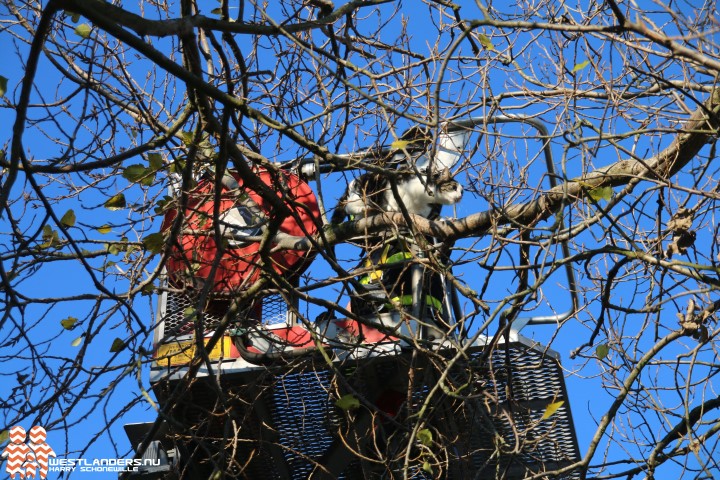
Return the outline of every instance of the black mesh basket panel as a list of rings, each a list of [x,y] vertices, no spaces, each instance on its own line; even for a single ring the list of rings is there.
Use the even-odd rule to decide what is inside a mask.
[[[324,361],[296,359],[290,364],[252,368],[242,372],[223,375],[218,385],[216,378],[201,378],[185,388],[183,395],[175,400],[172,416],[186,430],[178,429],[178,438],[185,438],[185,451],[194,451],[193,462],[218,463],[232,478],[275,479],[337,478],[401,478],[404,459],[400,457],[411,435],[405,420],[424,410],[424,424],[439,442],[432,447],[444,466],[430,474],[416,461],[410,464],[409,478],[446,478],[519,479],[566,467],[580,459],[562,370],[555,356],[517,341],[489,352],[481,346],[470,348],[467,361],[456,363],[445,380],[448,389],[464,385],[457,395],[448,395],[436,388],[441,374],[432,361],[405,353],[338,363],[331,369]],[[348,392],[362,399],[364,407],[346,411],[336,406],[337,399]],[[155,387],[162,404],[168,401],[176,382],[163,382]],[[549,418],[542,419],[548,405],[562,401],[563,405]],[[571,472],[544,478],[567,479],[581,478],[577,472]],[[366,459],[359,458],[351,450],[359,451]],[[449,357],[455,352],[436,352]],[[378,456],[378,444],[384,451]]]

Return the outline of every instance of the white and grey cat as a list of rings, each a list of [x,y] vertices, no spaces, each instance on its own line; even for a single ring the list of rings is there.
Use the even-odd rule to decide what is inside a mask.
[[[453,205],[461,200],[463,193],[463,189],[459,182],[452,178],[448,168],[441,172],[428,175],[424,172],[419,175],[412,173],[406,173],[398,175],[397,186],[400,200],[409,213],[420,215],[427,218],[432,218],[438,215],[442,205]],[[331,222],[336,224],[341,223],[348,217],[352,218],[359,215],[371,215],[383,212],[401,212],[400,206],[389,183],[389,176],[378,173],[370,172],[357,177],[351,182],[343,195],[340,199],[332,217]]]

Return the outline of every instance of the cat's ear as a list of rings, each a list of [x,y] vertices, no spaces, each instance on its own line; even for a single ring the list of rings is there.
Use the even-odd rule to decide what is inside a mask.
[[[438,178],[437,183],[447,182],[451,180],[452,180],[451,172],[450,172],[449,168],[444,168],[446,169],[443,169]]]

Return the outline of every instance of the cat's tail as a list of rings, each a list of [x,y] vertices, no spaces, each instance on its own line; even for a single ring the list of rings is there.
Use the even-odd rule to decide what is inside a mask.
[[[338,201],[332,215],[330,219],[331,224],[335,225],[343,223],[348,216],[347,212],[345,207],[348,200],[349,194],[347,188],[346,190]]]
[[[343,223],[347,217],[347,214],[343,205],[338,205],[334,210],[332,215],[330,219],[330,224],[337,225]]]

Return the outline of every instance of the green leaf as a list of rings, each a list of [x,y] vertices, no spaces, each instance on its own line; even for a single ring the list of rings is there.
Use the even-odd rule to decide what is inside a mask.
[[[575,73],[585,68],[589,65],[590,65],[590,61],[588,60],[585,61],[577,64],[576,64],[573,68],[571,72],[574,73]]]
[[[152,295],[155,291],[155,287],[154,285],[150,283],[143,286],[141,290],[141,295],[146,296]]]
[[[490,51],[492,51],[495,49],[494,46],[491,41],[488,37],[481,33],[478,36],[480,42],[482,46],[486,49]]]
[[[96,230],[101,234],[107,234],[111,232],[112,230],[111,226],[107,224],[104,224],[104,225],[97,228]]]
[[[119,338],[115,338],[112,343],[110,350],[111,353],[116,353],[121,351],[125,349],[126,345],[124,341],[123,340]]]
[[[79,346],[82,342],[82,341],[85,336],[85,334],[82,334],[82,335],[76,338],[76,339],[72,341],[71,346],[75,347]]]
[[[154,212],[159,215],[164,213],[166,210],[172,206],[173,198],[167,195],[162,199],[157,202],[157,206],[155,207]]]
[[[89,38],[92,29],[89,24],[84,23],[79,25],[74,30],[76,34],[83,38]]]
[[[149,164],[151,169],[155,171],[162,169],[164,165],[163,158],[161,154],[157,153],[151,153],[147,155]]]
[[[161,252],[164,246],[165,242],[164,238],[162,233],[153,233],[144,238],[142,242],[147,251],[153,254],[157,254]]]
[[[427,460],[423,462],[422,469],[422,470],[432,475],[433,473],[432,465]]]
[[[596,201],[602,200],[611,201],[612,197],[613,190],[611,186],[603,186],[605,187],[600,187],[590,190],[589,194],[592,199]]]
[[[401,140],[400,139],[393,141],[390,148],[395,149],[399,150],[407,148],[410,144],[411,142],[407,140]]]
[[[43,241],[47,241],[51,240],[55,233],[51,226],[47,224],[43,226],[42,237]]]
[[[122,177],[130,181],[136,182],[143,178],[148,172],[147,168],[143,165],[139,164],[130,165],[123,170]]]
[[[4,96],[7,90],[7,86],[8,80],[5,76],[0,76],[0,98]]]
[[[544,420],[549,418],[556,413],[559,408],[564,404],[563,400],[560,401],[552,403],[547,406],[542,418]]]
[[[69,330],[73,329],[76,324],[78,321],[78,319],[70,316],[65,319],[61,320],[61,325],[64,329]]]
[[[433,440],[433,436],[432,432],[428,429],[423,429],[419,431],[418,432],[417,437],[421,444],[428,447],[432,446]]]
[[[194,143],[193,142],[194,136],[192,132],[183,131],[179,133],[179,135],[185,145],[190,146]]]
[[[67,10],[65,10],[64,14],[66,15],[64,16],[70,17],[70,18],[73,23],[77,23],[79,20],[81,16],[79,13],[72,12]]]
[[[58,232],[53,229],[50,225],[44,225],[42,235],[42,239],[44,243],[39,246],[42,248],[49,248],[59,243],[59,239]]]
[[[123,193],[119,193],[112,197],[107,201],[105,202],[104,206],[111,211],[115,211],[120,210],[126,207],[126,202],[125,197]]]
[[[115,255],[119,254],[122,250],[121,246],[115,243],[111,244],[107,244],[107,250],[111,255]]]
[[[69,209],[63,216],[60,221],[63,225],[67,227],[71,227],[75,225],[76,221],[76,216],[73,210]]]
[[[607,344],[601,344],[596,347],[596,355],[599,360],[606,358],[609,353],[609,348]]]
[[[335,405],[343,411],[347,411],[359,408],[360,406],[360,402],[353,394],[347,394],[335,401]]]
[[[0,444],[2,444],[8,440],[9,438],[9,430],[4,430],[0,432]]]
[[[140,182],[148,176],[152,174],[152,170],[149,169],[142,165],[138,164],[134,164],[125,168],[122,174],[123,178],[124,178],[132,182]]]
[[[192,319],[196,314],[196,310],[194,307],[190,306],[185,309],[183,313],[186,320]]]

